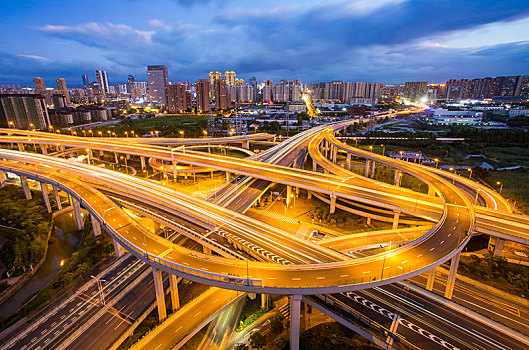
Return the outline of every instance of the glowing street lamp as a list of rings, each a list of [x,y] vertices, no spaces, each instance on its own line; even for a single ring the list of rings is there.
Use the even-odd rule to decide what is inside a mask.
[[[500,185],[499,195],[500,193],[500,196],[502,191],[503,185],[501,182],[497,181],[496,184],[499,185]]]
[[[127,138],[128,138],[128,131],[126,131],[124,132]]]
[[[437,158],[434,159],[436,165],[435,166],[437,169],[438,165],[439,159]]]
[[[181,138],[183,138],[184,132],[183,130],[180,130],[179,133],[181,136]]]
[[[207,138],[207,134],[208,134],[207,130],[203,130],[203,134],[205,138]]]
[[[471,168],[469,168],[466,170],[470,172],[469,178],[470,180],[473,172],[473,170]]]
[[[123,156],[120,156],[120,159],[125,160],[126,172],[127,176],[128,174],[128,169],[127,158]]]
[[[383,147],[383,152],[382,154],[384,157],[385,153],[385,145],[383,144],[380,145]]]
[[[373,146],[369,146],[370,151],[372,152],[373,150]]]
[[[399,151],[401,160],[403,159],[403,151]]]
[[[98,133],[101,138],[102,136],[102,131],[99,131]]]
[[[87,131],[92,134],[92,138],[93,136],[93,131],[91,130]]]
[[[107,130],[107,132],[109,135],[109,137],[113,136],[111,135],[111,131],[109,130]]]

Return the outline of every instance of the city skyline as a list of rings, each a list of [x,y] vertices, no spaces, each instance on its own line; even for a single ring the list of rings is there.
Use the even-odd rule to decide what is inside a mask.
[[[493,2],[424,2],[383,0],[366,3],[357,1],[347,3],[331,1],[321,6],[313,1],[285,5],[275,1],[262,4],[253,1],[243,4],[229,1],[163,1],[159,3],[128,2],[118,1],[111,4],[74,2],[66,10],[59,4],[42,4],[30,1],[23,10],[16,4],[5,4],[3,20],[0,27],[4,34],[0,83],[31,86],[34,77],[41,76],[49,87],[57,77],[63,77],[73,86],[82,86],[81,76],[99,70],[107,70],[111,85],[125,81],[129,73],[144,81],[147,65],[167,65],[171,82],[206,78],[209,71],[237,71],[237,76],[246,79],[254,75],[259,80],[297,79],[308,83],[328,80],[370,81],[391,84],[417,80],[439,83],[449,79],[522,74],[526,72],[529,53],[529,4],[523,1]]]

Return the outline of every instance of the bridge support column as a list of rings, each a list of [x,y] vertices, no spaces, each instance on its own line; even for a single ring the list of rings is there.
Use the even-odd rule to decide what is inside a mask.
[[[336,206],[336,194],[332,193],[330,195],[330,212],[331,214],[335,212]]]
[[[268,294],[261,294],[261,308],[265,310],[267,310],[269,307],[270,299],[270,295]]]
[[[243,148],[247,149],[251,148],[249,146],[249,140],[244,140],[242,143]]]
[[[324,152],[325,158],[328,158],[329,148],[329,144],[327,140],[324,140]]]
[[[164,292],[162,275],[162,271],[152,266],[152,272],[153,272],[155,292],[158,312],[159,319],[160,321],[166,318],[167,314],[166,313],[165,296]]]
[[[47,146],[43,144],[41,144],[40,147],[41,151],[43,155],[47,155],[48,154],[47,150]]]
[[[49,214],[50,213],[53,212],[52,211],[49,198],[48,189],[48,185],[45,183],[41,182],[40,185],[44,202],[46,208]]]
[[[79,231],[83,229],[84,225],[81,209],[79,201],[72,197],[71,200],[74,213],[75,220],[77,225],[77,228]]]
[[[307,199],[311,199],[312,197],[312,192],[311,191],[307,191]]]
[[[456,279],[457,271],[461,253],[459,253],[452,258],[448,277],[447,278],[447,282],[444,297],[450,300],[452,297]]]
[[[401,170],[395,170],[395,175],[394,180],[395,186],[401,186],[402,174]]]
[[[489,251],[493,251],[494,256],[501,256],[504,247],[505,241],[506,240],[495,237],[491,236],[489,240],[488,247]]]
[[[99,152],[99,156],[102,157],[104,156],[104,153],[101,149]]]
[[[118,260],[125,254],[125,250],[124,249],[119,242],[115,239],[113,239],[114,248],[115,248],[116,259]]]
[[[336,163],[337,159],[338,148],[337,146],[333,146],[332,159],[333,163]]]
[[[202,250],[204,254],[208,254],[210,255],[212,254],[211,249],[207,247],[204,245],[202,245]]]
[[[427,280],[426,284],[426,288],[428,291],[432,291],[433,289],[435,279],[436,269],[437,268],[434,268],[429,271],[428,272]]]
[[[346,166],[348,170],[351,170],[351,158],[352,154],[351,153],[347,153],[347,157]]]
[[[0,188],[3,188],[5,186],[6,182],[6,176],[4,172],[5,171],[0,171]]]
[[[172,274],[169,275],[170,281],[170,291],[171,297],[172,311],[176,310],[180,307],[179,298],[178,283],[178,279],[176,275]]]
[[[141,167],[143,171],[146,168],[145,157],[141,156],[140,157]]]
[[[292,193],[292,186],[288,185],[287,186],[286,203],[286,207],[289,208],[291,203]]]
[[[17,143],[18,149],[21,153],[22,152],[24,151],[24,145],[21,143]]]
[[[90,217],[93,233],[95,237],[99,237],[97,236],[101,235],[101,227],[99,223],[94,216],[90,215]]]
[[[435,190],[433,186],[429,185],[428,188],[428,195],[431,196],[435,196]]]
[[[159,222],[153,220],[154,232],[156,234],[157,234],[161,231],[162,227],[162,225],[158,223]]]
[[[290,316],[290,350],[299,350],[300,323],[301,311],[301,305],[302,295],[291,295]]]
[[[227,183],[231,181],[231,173],[227,172],[226,173],[226,181]]]
[[[312,171],[315,172],[317,171],[317,164],[315,160],[313,158],[312,163]]]
[[[27,177],[23,176],[20,176],[22,188],[26,199],[29,200],[32,198],[31,191],[30,191],[28,182]]]
[[[173,171],[173,178],[174,182],[177,182],[177,171],[176,162],[173,161],[172,163]],[[187,179],[187,176],[186,177]]]
[[[57,205],[58,210],[60,210],[62,209],[62,205],[60,197],[58,191],[57,187],[53,186],[54,197]]]
[[[368,158],[365,163],[365,167],[364,176],[367,177],[369,176],[370,170],[371,162]]]
[[[372,218],[371,217],[367,217],[367,222],[366,223],[368,226],[371,225]]]
[[[208,143],[208,153],[211,153],[211,144]]]
[[[118,162],[118,156],[116,152],[114,152],[115,159],[115,163],[117,166]]]
[[[402,212],[398,211],[394,211],[394,216],[393,220],[392,229],[396,229],[398,228],[400,213]]]

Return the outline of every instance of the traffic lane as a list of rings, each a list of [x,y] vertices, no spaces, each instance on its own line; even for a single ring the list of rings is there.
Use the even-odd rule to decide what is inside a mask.
[[[527,345],[494,329],[487,325],[449,308],[426,297],[409,292],[401,286],[397,284],[391,284],[380,288],[376,288],[374,294],[383,295],[391,303],[399,305],[400,302],[413,308],[414,312],[421,311],[421,313],[414,317],[417,323],[426,322],[436,325],[442,329],[450,328],[450,335],[458,335],[457,338],[461,344],[474,344],[486,349],[500,349],[504,348],[519,349],[526,349]],[[373,288],[368,291],[372,292]]]
[[[25,336],[8,348],[11,349],[19,349],[25,346],[28,346],[39,339],[45,336],[44,340],[56,337],[65,330],[56,326],[68,321],[74,316],[71,311],[84,307],[85,303],[88,307],[96,305],[98,301],[98,292],[97,285],[95,283],[84,292],[75,297],[71,300],[60,304],[59,308],[56,313],[46,315],[44,321],[32,330],[28,332]],[[129,256],[120,261],[119,263],[115,268],[102,276],[102,279],[107,279],[109,281],[119,274],[121,269],[129,266],[134,260]],[[37,338],[32,342],[31,340]]]
[[[462,283],[460,280],[456,280],[452,301],[486,316],[522,333],[528,334],[529,320],[529,310],[525,305],[517,304],[512,300],[504,298],[499,295],[492,295],[471,285]],[[439,295],[443,296],[446,284],[446,276],[444,275],[437,275],[434,283],[433,292]],[[413,281],[424,288],[426,284],[427,277],[423,274],[412,278]]]

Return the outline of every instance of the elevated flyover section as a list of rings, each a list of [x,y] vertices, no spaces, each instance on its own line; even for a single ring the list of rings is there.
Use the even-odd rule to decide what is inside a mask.
[[[295,248],[290,247],[297,242],[295,237],[270,226],[210,203],[187,196],[145,180],[84,164],[46,156],[7,150],[1,150],[0,157],[11,161],[1,163],[2,170],[61,187],[84,206],[96,220],[127,250],[137,257],[158,268],[187,279],[219,287],[243,291],[272,294],[310,294],[329,293],[368,288],[404,279],[423,272],[443,263],[459,252],[469,239],[473,228],[472,209],[466,198],[459,195],[457,190],[445,187],[442,179],[434,179],[443,194],[456,199],[447,201],[446,212],[441,221],[425,235],[401,248],[364,258],[348,259],[339,253],[306,241],[297,239],[311,257],[320,256],[320,263],[283,265],[222,258],[187,250],[149,232],[134,222],[115,204],[87,183],[92,183],[122,190],[138,198],[150,197],[161,206],[173,208],[196,216],[222,230],[247,230],[258,236],[269,237],[273,233],[279,233],[287,239],[289,245],[283,248],[295,250],[297,256],[304,255]]]

